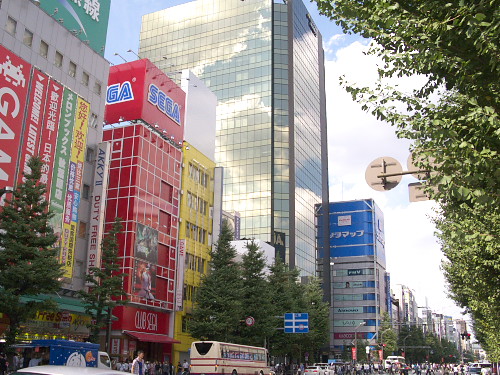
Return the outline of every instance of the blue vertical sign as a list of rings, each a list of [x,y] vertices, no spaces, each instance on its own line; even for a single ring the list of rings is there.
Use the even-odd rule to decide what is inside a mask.
[[[309,333],[309,326],[308,313],[285,313],[284,326],[284,333]]]

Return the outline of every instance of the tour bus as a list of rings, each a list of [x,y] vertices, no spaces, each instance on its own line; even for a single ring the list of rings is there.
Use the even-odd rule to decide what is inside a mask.
[[[270,369],[268,363],[268,354],[265,348],[249,346],[213,341],[198,341],[192,343],[190,353],[191,367],[190,369],[191,375],[211,375],[220,374],[243,375],[270,375]]]
[[[398,365],[405,364],[405,358],[401,356],[388,356],[384,361],[384,369],[387,370],[390,368],[393,363],[400,364]]]

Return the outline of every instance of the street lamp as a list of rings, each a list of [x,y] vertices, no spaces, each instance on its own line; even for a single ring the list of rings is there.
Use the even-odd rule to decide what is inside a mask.
[[[403,350],[405,354],[405,358],[406,356],[406,339],[412,335],[407,335],[407,336],[403,338]]]
[[[364,322],[359,323],[359,324],[354,330],[354,343],[356,355],[357,357],[357,330],[362,326],[366,325],[366,322],[362,321]]]

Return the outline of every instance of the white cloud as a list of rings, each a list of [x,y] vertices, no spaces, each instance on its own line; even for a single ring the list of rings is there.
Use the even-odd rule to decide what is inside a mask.
[[[365,181],[365,171],[370,162],[379,157],[388,156],[398,159],[405,171],[409,152],[410,141],[397,138],[393,128],[361,110],[360,105],[353,102],[351,96],[338,84],[340,76],[345,76],[347,81],[359,85],[371,85],[377,80],[377,66],[380,62],[376,57],[365,54],[367,47],[366,43],[355,42],[338,50],[331,61],[326,61],[326,79],[328,126],[330,201],[335,201],[373,198],[384,214],[385,224],[387,270],[391,275],[391,284],[405,284],[415,291],[417,300],[420,306],[426,305],[426,298],[431,309],[460,318],[460,310],[446,295],[446,286],[440,267],[443,256],[434,234],[435,228],[429,216],[433,214],[434,202],[409,203],[407,183],[416,181],[412,176],[405,176],[397,187],[387,192],[378,192],[371,189]],[[401,86],[409,89],[422,82],[422,78],[412,77],[397,81]]]

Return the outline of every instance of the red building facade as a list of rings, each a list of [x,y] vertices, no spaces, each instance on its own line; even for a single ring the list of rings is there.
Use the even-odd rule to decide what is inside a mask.
[[[147,59],[111,67],[109,76],[105,122],[110,125],[104,128],[103,140],[111,143],[105,222],[108,226],[119,216],[123,221],[123,230],[119,237],[122,260],[122,272],[127,274],[124,280],[124,288],[128,295],[129,304],[113,309],[113,315],[118,318],[113,322],[111,340],[111,356],[117,358],[132,358],[137,350],[145,350],[147,360],[169,360],[171,356],[176,279],[178,226],[179,222],[179,196],[181,179],[182,147],[185,93]]]

